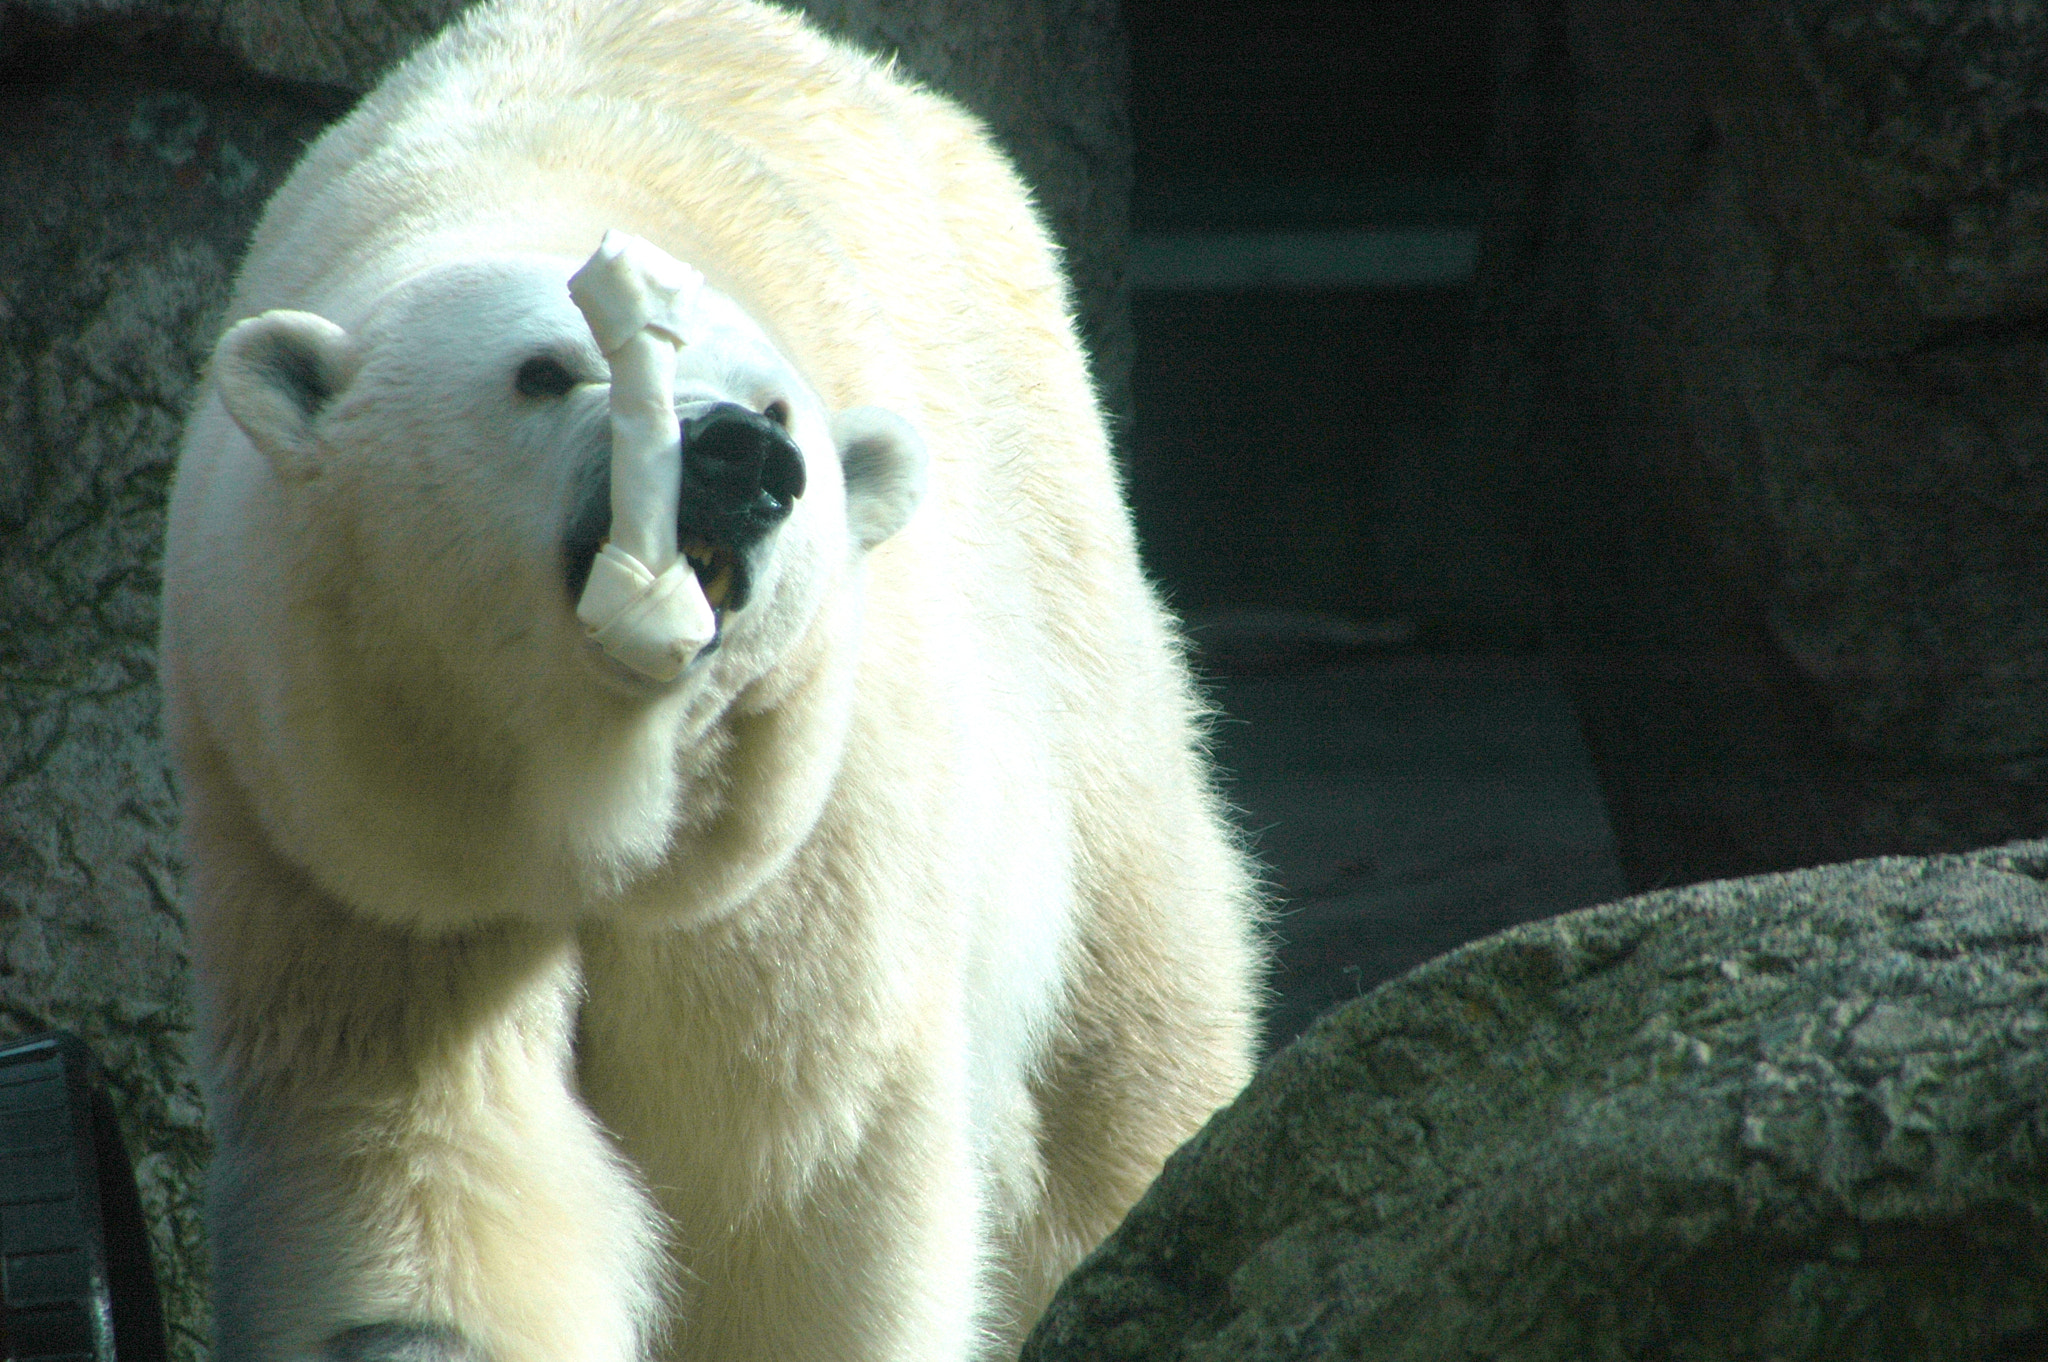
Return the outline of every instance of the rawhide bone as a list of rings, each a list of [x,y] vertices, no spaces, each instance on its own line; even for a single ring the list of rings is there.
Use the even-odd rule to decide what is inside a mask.
[[[682,451],[672,388],[679,350],[687,341],[687,321],[703,279],[699,272],[639,237],[608,230],[594,255],[568,280],[570,293],[611,367],[611,523],[609,537],[595,558],[575,613],[590,637],[618,662],[657,681],[673,680],[717,633],[716,616],[676,539]]]

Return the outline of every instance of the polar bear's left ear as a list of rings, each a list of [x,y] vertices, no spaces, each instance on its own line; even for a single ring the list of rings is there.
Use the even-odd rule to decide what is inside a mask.
[[[306,312],[273,310],[235,324],[221,339],[214,356],[213,377],[230,415],[282,476],[294,479],[310,477],[317,469],[317,443],[312,425],[321,408],[350,381],[356,366],[354,348],[345,330],[326,319]]]
[[[879,407],[856,407],[832,417],[831,432],[840,454],[846,492],[848,525],[863,550],[874,547],[900,530],[909,520],[925,490],[928,455],[921,437],[904,418]]]

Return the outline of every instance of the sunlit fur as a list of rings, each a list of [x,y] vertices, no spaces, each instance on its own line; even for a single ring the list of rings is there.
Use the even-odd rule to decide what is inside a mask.
[[[219,1141],[210,1199],[222,1362],[309,1358],[340,1331],[392,1321],[451,1326],[497,1361],[961,1359],[1007,1353],[1062,1276],[1248,1073],[1257,964],[1247,873],[1207,782],[1193,697],[1169,626],[1142,576],[1053,255],[1016,179],[966,115],[775,10],[730,0],[486,4],[409,61],[316,145],[270,204],[242,272],[207,396],[194,411],[172,504],[163,646],[170,729],[185,798],[205,1074]],[[562,579],[561,536],[605,410],[604,367],[562,284],[609,227],[639,234],[705,273],[708,312],[684,354],[679,395],[788,406],[809,482],[717,650],[669,686],[628,675],[583,639]],[[538,351],[585,380],[566,395],[520,396],[513,375]]]

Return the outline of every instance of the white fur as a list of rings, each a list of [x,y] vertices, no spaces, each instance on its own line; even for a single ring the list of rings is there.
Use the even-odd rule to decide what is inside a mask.
[[[1051,254],[1014,178],[961,114],[769,9],[734,0],[486,4],[403,66],[309,152],[258,228],[179,470],[166,566],[164,670],[194,873],[193,931],[219,1148],[212,1193],[222,1360],[310,1358],[348,1330],[391,1323],[450,1327],[499,1362],[627,1358],[960,1359],[1010,1350],[1061,1274],[1118,1219],[1167,1153],[1247,1075],[1256,967],[1247,876],[1210,793],[1177,646],[1141,575]],[[582,461],[605,418],[605,367],[564,283],[609,227],[641,235],[704,273],[703,329],[680,354],[676,401],[785,405],[809,481],[716,646],[667,685],[625,672],[582,637],[559,550]],[[512,374],[543,353],[584,381],[563,397],[518,397]]]

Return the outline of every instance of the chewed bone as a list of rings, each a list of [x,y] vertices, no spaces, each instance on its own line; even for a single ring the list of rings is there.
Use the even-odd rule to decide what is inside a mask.
[[[595,254],[569,279],[569,291],[611,367],[611,524],[609,538],[596,556],[576,611],[589,636],[617,661],[655,680],[673,680],[716,634],[716,618],[690,564],[677,550],[677,524],[681,471],[680,434],[672,390],[679,348],[686,342],[686,320],[702,284],[701,274],[641,238],[608,230]]]

